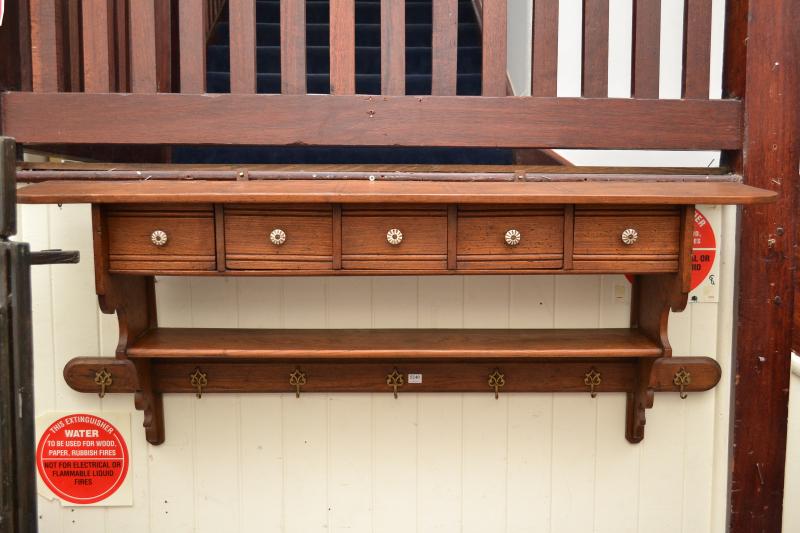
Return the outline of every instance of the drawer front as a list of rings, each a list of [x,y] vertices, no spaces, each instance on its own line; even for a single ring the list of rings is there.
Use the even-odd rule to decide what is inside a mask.
[[[122,206],[106,209],[105,214],[108,244],[109,270],[119,272],[131,272],[210,271],[216,269],[216,251],[213,208],[209,205],[196,207],[164,206],[154,210],[135,206]]]
[[[332,210],[330,206],[301,206],[271,207],[225,206],[224,211],[224,224],[226,259],[226,268],[234,270],[329,270],[333,268],[333,233]]]
[[[512,206],[485,208],[459,207],[457,222],[457,268],[466,270],[549,269],[557,269],[563,267],[564,237],[564,209],[560,207],[556,208],[521,208]]]
[[[369,207],[344,207],[342,211],[342,269],[408,270],[447,269],[447,216],[446,209],[442,207],[427,208]]]
[[[677,271],[680,250],[681,230],[681,208],[638,208],[626,209],[576,208],[575,214],[573,254],[574,266],[575,270],[603,270],[627,272],[668,272]]]

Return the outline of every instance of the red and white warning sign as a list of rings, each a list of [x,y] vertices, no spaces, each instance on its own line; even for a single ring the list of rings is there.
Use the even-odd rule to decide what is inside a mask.
[[[711,225],[708,220],[699,210],[695,210],[693,238],[692,264],[691,287],[692,290],[696,289],[710,274],[716,258],[716,240],[714,232]],[[712,285],[716,285],[716,280],[711,280]]]
[[[59,499],[74,504],[94,504],[107,499],[117,491],[126,479],[130,460],[127,446],[121,432],[111,423],[102,417],[86,414],[72,414],[58,418],[52,422],[41,435],[37,449],[37,466],[41,480]]]

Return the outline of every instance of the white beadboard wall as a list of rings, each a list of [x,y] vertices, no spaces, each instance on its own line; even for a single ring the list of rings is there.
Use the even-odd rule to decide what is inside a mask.
[[[494,532],[723,533],[726,514],[735,208],[702,208],[717,230],[721,262],[719,303],[690,304],[685,312],[672,316],[670,331],[675,354],[715,356],[724,369],[718,388],[680,400],[676,394],[658,394],[648,417],[645,442],[633,446],[624,439],[624,394],[520,394],[418,394],[392,394],[220,395],[166,395],[166,444],[149,447],[140,428],[143,415],[133,409],[133,395],[110,395],[103,399],[71,391],[60,376],[64,363],[73,356],[112,355],[117,338],[115,317],[100,314],[94,294],[89,206],[21,206],[19,238],[38,248],[80,249],[82,264],[35,267],[33,274],[36,412],[85,410],[132,413],[132,508],[70,508],[45,498],[39,500],[40,529],[43,533],[336,532]],[[610,327],[627,325],[630,298],[614,299],[616,285],[628,286],[621,276],[459,276],[451,277],[231,279],[159,278],[157,286],[159,320],[163,325],[249,327]],[[610,95],[628,96],[631,1],[611,0]],[[572,95],[579,80],[580,34],[573,35],[580,18],[580,0],[562,0],[559,94]],[[579,164],[704,165],[714,162],[715,153],[572,153],[564,152]],[[674,97],[679,84],[680,0],[663,2],[662,97]],[[531,75],[519,42],[530,42],[530,0],[509,0],[510,40],[509,72],[521,94]],[[712,81],[718,95],[721,54],[722,1],[715,0]]]

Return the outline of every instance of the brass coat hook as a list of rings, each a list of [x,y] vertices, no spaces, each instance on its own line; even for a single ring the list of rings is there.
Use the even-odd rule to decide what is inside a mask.
[[[404,379],[403,375],[398,372],[397,368],[395,368],[392,373],[386,376],[386,381],[387,385],[393,388],[394,399],[398,399],[398,388],[404,386]]]
[[[593,367],[584,375],[584,382],[586,386],[590,387],[590,394],[592,398],[596,398],[597,394],[596,387],[599,387],[602,382],[602,374]]]
[[[505,386],[505,381],[504,374],[499,371],[499,369],[495,369],[494,372],[489,375],[488,380],[488,386],[494,390],[495,399],[499,399],[499,390]]]
[[[306,374],[298,368],[294,368],[296,369],[290,374],[289,379],[289,384],[295,388],[297,398],[301,397],[300,396],[300,391],[301,387],[307,383],[307,379]]]
[[[194,371],[190,376],[190,380],[191,386],[196,389],[196,395],[198,399],[202,397],[202,393],[204,388],[208,385],[208,379],[207,374],[201,371],[199,367],[196,367]]]
[[[686,399],[688,395],[685,391],[685,388],[691,384],[691,373],[682,366],[675,374],[673,380],[673,384],[677,387],[679,387],[681,399]]]
[[[100,388],[99,397],[102,398],[105,396],[107,387],[110,387],[113,383],[113,377],[111,373],[106,368],[102,368],[102,369],[96,372],[95,375],[94,381]]]

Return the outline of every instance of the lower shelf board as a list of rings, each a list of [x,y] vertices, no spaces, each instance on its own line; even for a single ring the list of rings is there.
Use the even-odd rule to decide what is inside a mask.
[[[609,329],[368,329],[235,329],[153,328],[133,341],[125,353],[131,358],[181,359],[214,358],[268,359],[280,361],[320,359],[373,360],[377,358],[393,360],[517,360],[551,358],[633,358],[662,356],[663,351],[659,344],[636,329],[623,328]]]

